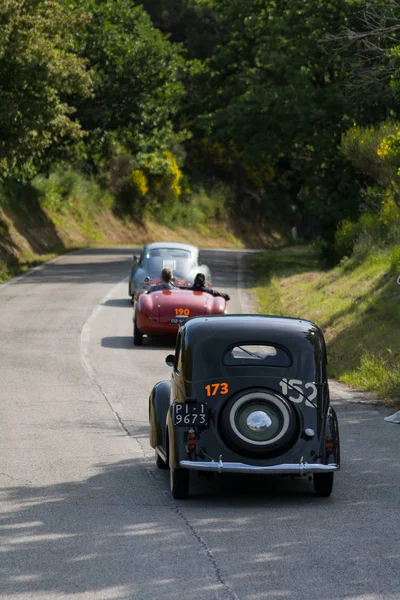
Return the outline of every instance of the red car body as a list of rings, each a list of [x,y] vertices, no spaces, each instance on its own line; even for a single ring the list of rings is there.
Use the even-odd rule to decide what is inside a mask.
[[[215,297],[210,293],[179,289],[167,289],[144,293],[139,293],[136,297],[134,317],[134,345],[141,345],[143,334],[154,336],[175,336],[181,323],[185,321],[190,317],[222,314],[226,313],[226,300],[222,297]]]

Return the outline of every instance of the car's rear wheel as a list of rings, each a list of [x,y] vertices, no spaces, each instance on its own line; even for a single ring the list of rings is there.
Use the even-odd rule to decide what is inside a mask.
[[[264,389],[248,389],[237,394],[230,399],[224,407],[221,414],[220,423],[221,432],[228,445],[237,452],[256,457],[267,457],[280,454],[292,445],[298,432],[298,419],[294,408],[287,400],[274,392]]]
[[[187,499],[189,495],[189,470],[185,469],[178,468],[174,468],[170,467],[170,488],[171,494],[174,499]]]
[[[321,497],[329,497],[332,492],[334,479],[334,475],[333,471],[328,473],[317,473],[313,475],[314,490],[317,495]]]
[[[133,337],[134,345],[137,346],[141,346],[143,343],[143,334],[139,329],[137,325],[136,317],[135,315],[133,330]]]

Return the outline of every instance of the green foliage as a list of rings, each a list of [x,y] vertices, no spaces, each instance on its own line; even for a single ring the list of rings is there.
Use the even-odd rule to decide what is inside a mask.
[[[374,247],[390,244],[397,240],[400,226],[400,137],[396,123],[385,122],[376,127],[353,127],[342,136],[341,151],[357,172],[363,176],[360,182],[366,186],[362,190],[363,203],[360,208],[364,211],[357,220],[346,219],[340,223],[335,236],[335,250],[338,257],[348,256],[354,251],[358,256],[365,255]],[[372,181],[374,185],[369,187],[367,183]]]
[[[68,140],[77,140],[83,135],[79,123],[73,118],[74,108],[70,101],[72,97],[88,97],[90,93],[91,79],[84,60],[75,56],[76,44],[75,33],[85,27],[86,20],[80,11],[64,8],[55,2],[43,0],[6,0],[0,4],[0,91],[1,95],[0,114],[0,178],[13,177],[24,179],[32,177],[48,158],[49,151]]]
[[[179,225],[187,227],[199,227],[203,231],[207,230],[212,234],[213,225],[219,222],[226,223],[228,216],[226,207],[228,203],[229,189],[222,184],[217,184],[207,189],[200,187],[192,191],[186,187],[184,198],[180,200],[172,195],[162,202],[158,201],[156,197],[149,201],[145,211],[147,216],[165,225],[172,227]]]
[[[111,195],[101,188],[92,177],[88,177],[72,169],[66,165],[58,165],[48,176],[42,175],[37,176],[32,182],[32,186],[39,194],[39,199],[41,206],[54,214],[66,215],[70,215],[75,219],[79,221],[86,221],[102,212],[107,208],[112,208],[114,204],[114,200]]]
[[[312,248],[304,247],[289,247],[256,255],[252,260],[259,286],[255,289],[259,302],[258,312],[309,319],[323,328],[327,343],[329,375],[354,387],[375,392],[385,399],[388,405],[399,399],[400,389],[400,288],[394,283],[398,272],[387,270],[392,258],[398,256],[397,249],[372,250],[363,260],[350,259],[344,264],[328,270],[316,261]]]
[[[360,357],[360,364],[355,370],[342,376],[342,381],[351,385],[359,389],[367,389],[385,399],[398,396],[400,392],[400,366],[393,358],[390,353],[388,357],[374,355],[372,352],[367,352]]]
[[[94,98],[78,105],[78,115],[84,128],[96,137],[97,145],[91,150],[104,155],[103,143],[107,149],[107,138],[102,138],[104,132],[114,132],[126,152],[135,155],[140,152],[151,152],[157,149],[168,149],[170,144],[183,136],[175,132],[173,120],[180,104],[184,89],[179,77],[184,64],[180,47],[172,44],[152,24],[148,15],[140,6],[136,6],[129,0],[110,0],[104,3],[93,0],[74,0],[76,4],[90,14],[90,22],[80,37],[80,54],[88,61],[94,71]]]
[[[180,205],[179,201],[182,195],[182,179],[183,175],[173,154],[165,150],[151,153],[139,153],[135,158],[127,153],[121,154],[111,162],[109,170],[109,178],[108,183],[111,191],[116,198],[116,212],[122,215],[128,215],[139,220],[143,218],[145,214],[154,211],[156,207],[164,206],[164,213],[167,206],[171,208]],[[187,193],[186,187],[183,192]]]
[[[11,276],[9,270],[8,263],[7,265],[6,261],[0,260],[0,284],[6,281]]]
[[[368,15],[376,15],[377,23],[398,23],[400,5],[381,6],[378,0],[371,0],[366,7],[361,0],[143,0],[139,3],[129,0],[5,0],[0,8],[0,92],[0,178],[30,179],[40,170],[48,188],[47,200],[57,212],[73,210],[66,201],[80,187],[57,170],[47,177],[53,163],[70,161],[75,172],[92,173],[100,190],[109,190],[116,213],[141,220],[151,214],[166,222],[202,223],[206,212],[212,220],[216,210],[213,201],[204,201],[208,193],[189,191],[206,187],[206,181],[219,181],[232,189],[217,211],[224,215],[228,206],[236,216],[288,225],[294,218],[301,236],[315,240],[323,256],[331,262],[356,249],[360,252],[380,237],[385,244],[394,239],[400,202],[400,136],[395,126],[399,109],[397,92],[400,48],[396,34],[379,36],[380,57],[373,54],[374,44],[328,42],[326,34],[343,40],[344,29],[375,35],[367,31]],[[372,80],[370,95],[354,88],[357,69],[365,79],[363,51],[379,81]]]
[[[335,235],[335,243],[334,247],[337,258],[341,258],[345,256],[349,256],[353,253],[358,257],[366,255],[376,248],[384,247],[393,244],[399,238],[400,222],[400,209],[394,201],[389,190],[384,197],[380,204],[379,211],[362,213],[356,222],[346,219],[340,222]]]
[[[172,42],[184,43],[190,58],[195,59],[202,59],[212,56],[219,38],[217,22],[211,4],[206,0],[141,0],[141,4],[150,15],[155,26],[171,37]]]
[[[396,246],[398,247],[394,247],[391,253],[390,260],[390,271],[395,274],[400,274],[400,246]]]
[[[349,256],[353,251],[358,236],[360,232],[360,228],[357,222],[354,222],[349,219],[345,219],[339,223],[335,236],[335,248],[337,253],[339,257]]]
[[[326,33],[339,33],[344,25],[349,26],[356,22],[358,6],[345,0],[330,2],[319,0],[293,0],[280,2],[252,0],[222,0],[208,3],[214,13],[219,33],[219,44],[212,56],[192,70],[191,93],[186,102],[187,119],[193,124],[194,140],[188,145],[189,160],[199,162],[199,137],[206,139],[201,158],[204,166],[214,165],[214,173],[235,182],[238,192],[237,204],[246,206],[247,213],[268,215],[273,213],[287,222],[294,218],[298,223],[306,216],[313,215],[314,229],[311,234],[315,237],[318,232],[325,243],[327,254],[331,253],[336,224],[344,217],[355,218],[359,215],[360,196],[359,187],[354,181],[354,173],[338,151],[341,136],[356,117],[364,119],[372,113],[370,107],[356,102],[346,89],[351,48],[336,53],[322,41]],[[374,102],[373,114],[383,114],[384,107]],[[265,180],[264,174],[269,172],[275,174]]]
[[[378,183],[382,183],[388,180],[382,153],[380,156],[379,149],[383,141],[396,131],[394,123],[384,123],[377,127],[360,127],[355,125],[343,134],[340,147],[342,153],[353,166],[356,171],[372,181]]]

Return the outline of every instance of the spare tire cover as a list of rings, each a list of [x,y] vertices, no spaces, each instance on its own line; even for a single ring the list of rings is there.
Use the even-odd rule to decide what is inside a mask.
[[[257,456],[276,454],[283,451],[292,444],[298,431],[298,420],[295,410],[290,402],[275,392],[265,389],[249,389],[242,391],[231,398],[222,409],[220,420],[221,433],[230,447],[236,451]]]

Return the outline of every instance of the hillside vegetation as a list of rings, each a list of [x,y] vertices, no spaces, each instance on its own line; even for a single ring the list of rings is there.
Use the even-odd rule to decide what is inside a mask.
[[[182,215],[159,214],[157,219],[150,214],[140,219],[122,218],[115,214],[113,197],[105,193],[94,180],[67,169],[55,172],[48,178],[37,177],[28,185],[16,184],[0,187],[0,283],[35,265],[74,248],[89,246],[130,244],[136,246],[155,240],[185,241],[205,247],[242,247],[247,239],[254,239],[256,244],[274,243],[274,237],[268,238],[265,231],[258,231],[260,237],[256,241],[256,231],[246,231],[246,223],[230,223],[226,215],[219,210],[224,190],[215,190],[212,198],[203,191],[199,191],[196,211],[190,211],[190,207]]]
[[[317,254],[311,247],[295,246],[275,251],[270,251],[254,256],[253,263],[258,279],[257,294],[260,312],[308,319],[314,322],[323,329],[327,342],[329,375],[353,387],[375,393],[389,405],[400,406],[400,287],[395,282],[400,272],[399,265],[400,247],[377,249],[362,258],[356,257],[344,260],[342,264],[333,269],[322,268]]]
[[[259,259],[267,288],[261,293],[263,310],[309,317],[326,329],[329,342],[331,373],[343,380],[381,393],[389,398],[398,395],[398,289],[391,290],[394,276],[400,267],[400,0],[383,3],[379,0],[4,0],[0,5],[0,277],[4,279],[51,253],[82,245],[117,243],[138,244],[153,238],[190,239],[201,245],[274,246],[286,240],[294,226],[302,242],[311,242],[315,256],[304,250],[297,260],[288,250]],[[321,271],[319,260],[335,269]]]
[[[170,226],[181,225],[192,227],[215,218],[246,221],[287,234],[292,221],[303,238],[318,241],[321,254],[332,264],[351,251],[360,219],[380,219],[384,229],[386,216],[398,212],[400,193],[400,147],[398,129],[400,114],[400,3],[396,0],[383,6],[380,0],[157,0],[6,0],[0,4],[0,94],[0,184],[30,184],[47,194],[45,210],[60,212],[59,196],[53,193],[63,171],[96,184],[84,193],[89,203],[106,201],[115,216],[126,222],[144,222],[151,217]],[[30,193],[17,195],[19,203],[29,202]]]

